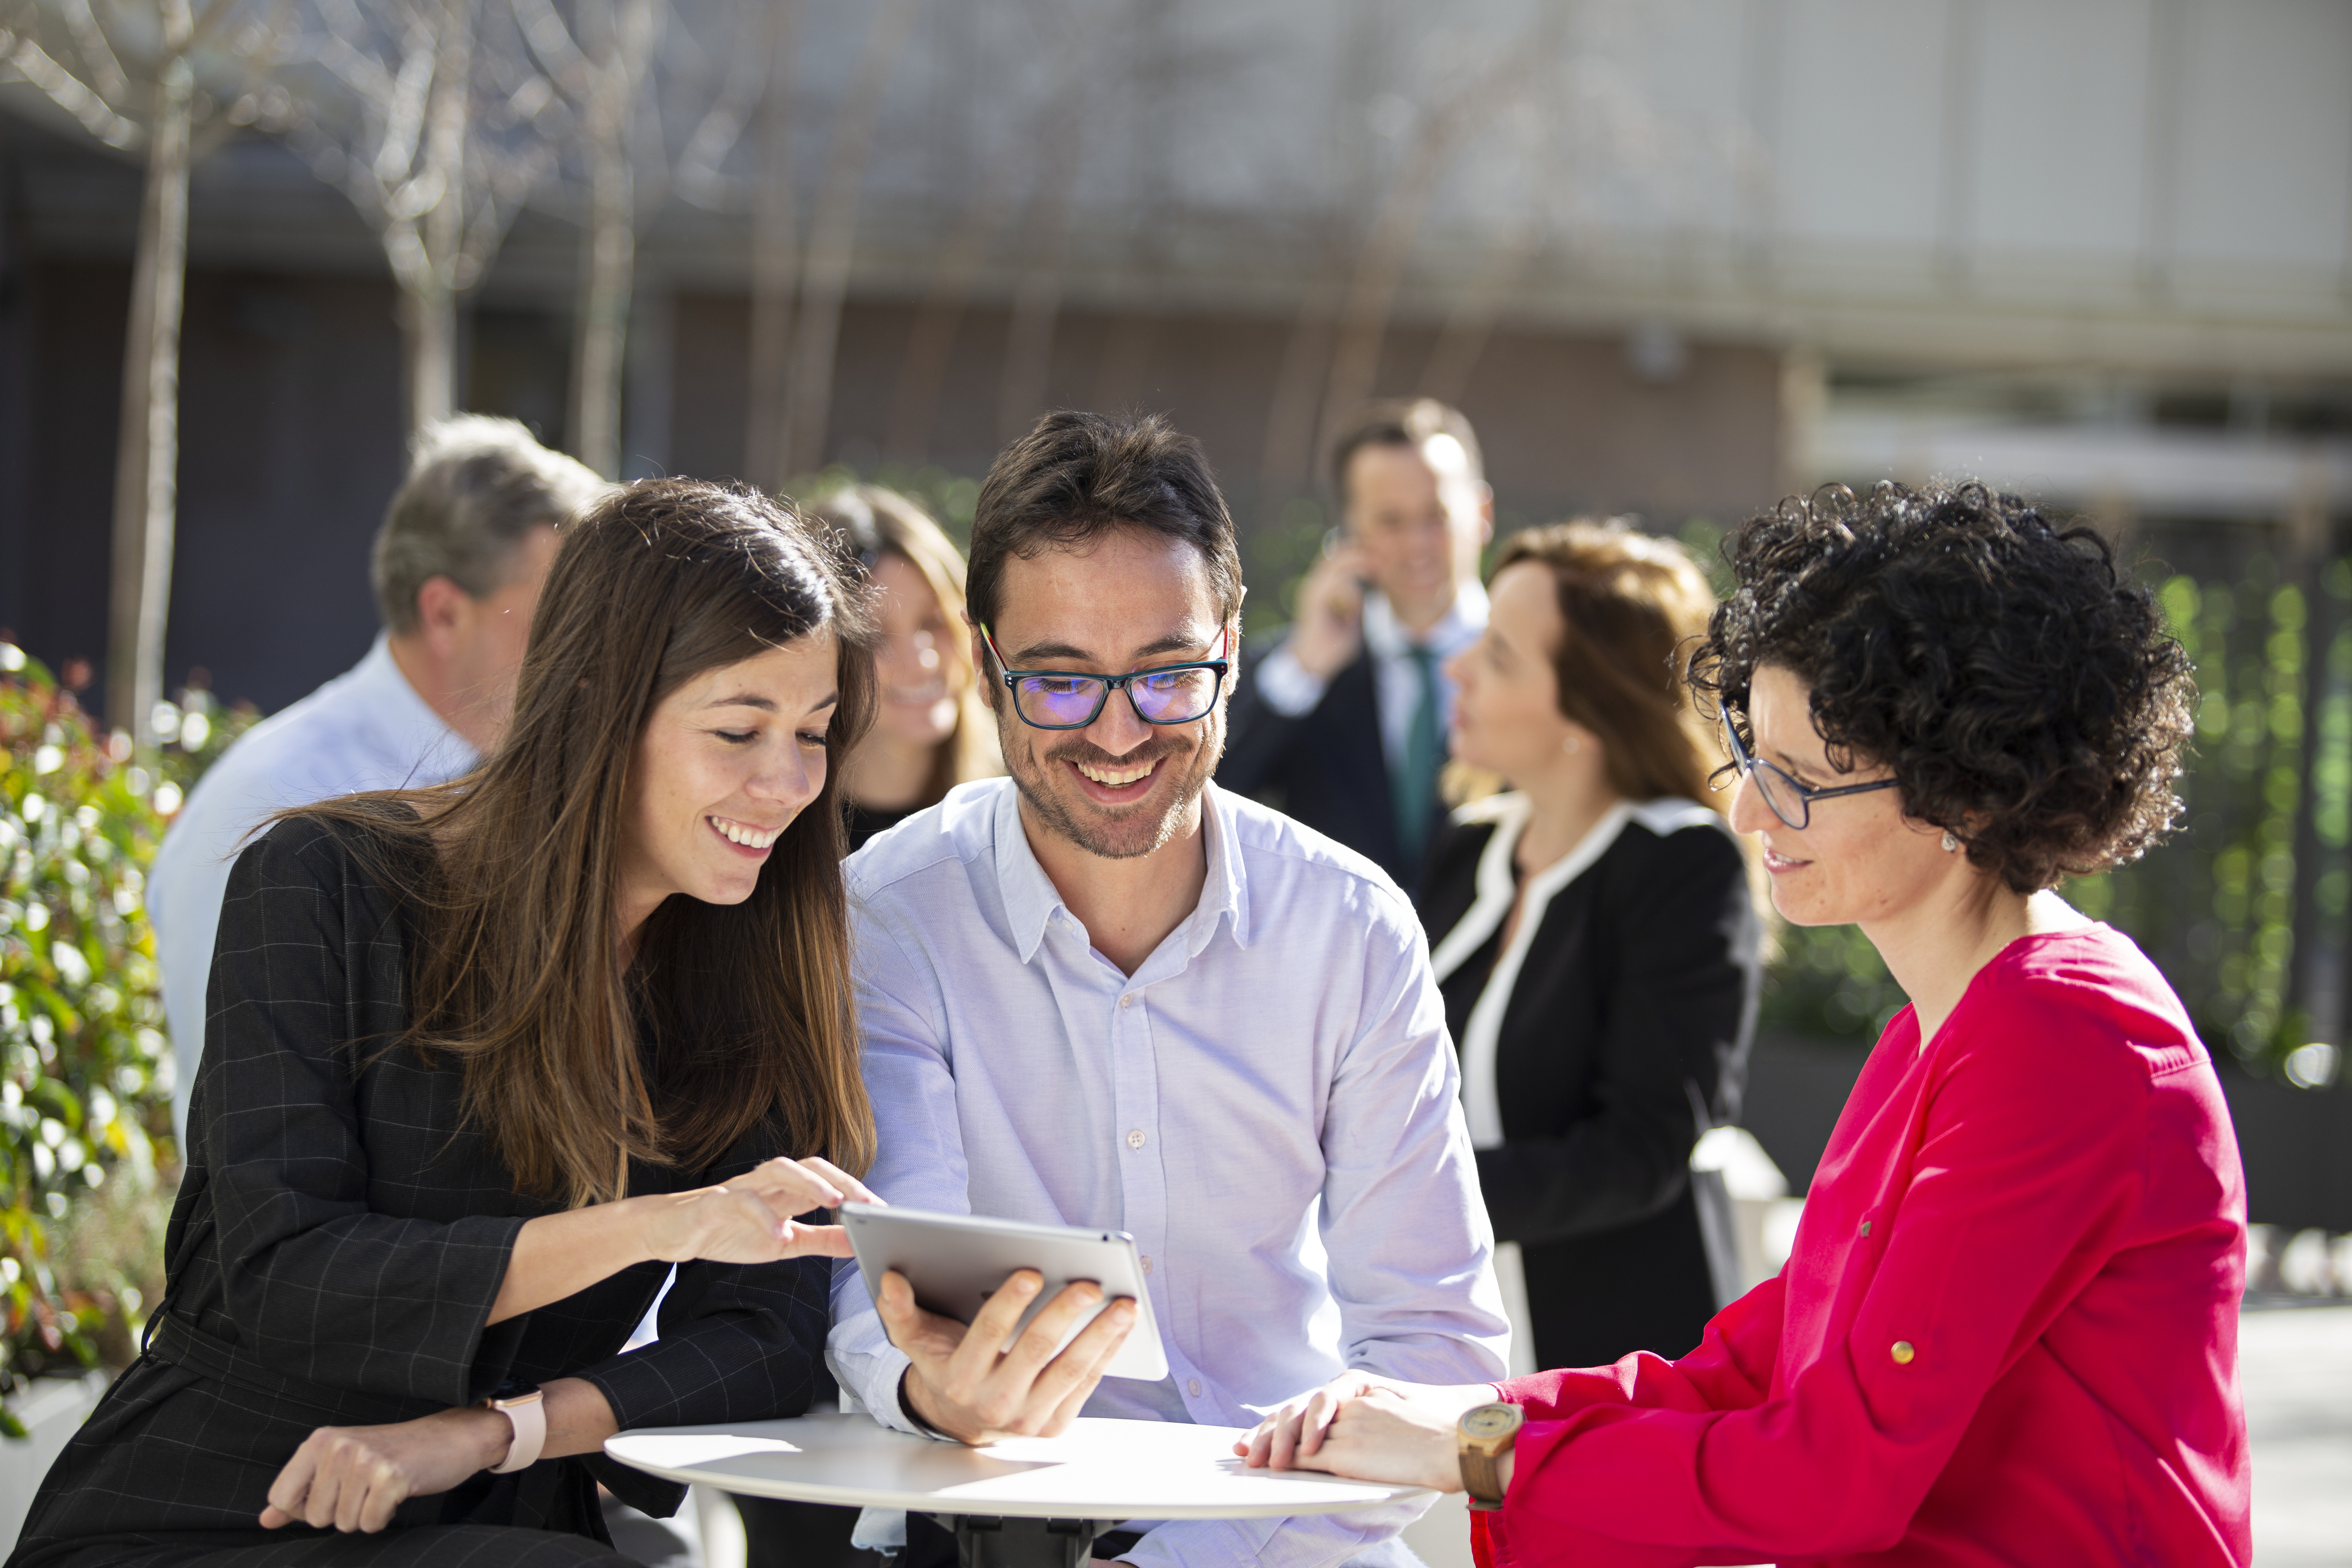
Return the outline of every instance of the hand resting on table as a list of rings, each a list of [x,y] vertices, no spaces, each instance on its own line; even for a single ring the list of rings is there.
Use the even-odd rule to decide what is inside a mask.
[[[753,1264],[808,1256],[848,1257],[852,1250],[842,1226],[803,1223],[794,1217],[849,1201],[881,1202],[856,1179],[824,1160],[778,1158],[715,1185],[680,1193],[651,1194],[531,1218],[518,1232],[507,1272],[487,1321],[496,1323],[574,1294],[632,1266],[649,1261]],[[512,1423],[497,1412],[467,1405],[392,1425],[315,1429],[273,1481],[260,1522],[271,1530],[298,1521],[344,1531],[378,1532],[407,1498],[438,1494],[504,1459],[511,1441]],[[543,1458],[594,1451],[618,1426],[601,1391],[581,1378],[551,1382],[542,1389],[548,1428]]]
[[[1419,1486],[1447,1492],[1463,1490],[1455,1426],[1464,1411],[1496,1399],[1493,1384],[1434,1385],[1409,1384],[1365,1373],[1353,1373],[1283,1404],[1234,1447],[1251,1468],[1309,1469],[1361,1480]],[[1507,1453],[1499,1463],[1501,1479],[1507,1487],[1511,1457]]]

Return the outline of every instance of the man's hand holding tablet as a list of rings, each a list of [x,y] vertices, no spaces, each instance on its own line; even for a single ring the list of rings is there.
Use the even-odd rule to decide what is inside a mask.
[[[1013,1436],[1057,1436],[1074,1421],[1137,1320],[1133,1300],[1115,1300],[1055,1355],[1055,1346],[1103,1300],[1101,1287],[1085,1280],[1069,1284],[1042,1310],[1009,1350],[1002,1349],[1044,1282],[1036,1270],[1015,1271],[982,1308],[970,1325],[921,1310],[906,1278],[895,1270],[885,1273],[876,1304],[891,1342],[911,1360],[898,1392],[905,1411],[932,1430],[967,1444],[982,1445]]]

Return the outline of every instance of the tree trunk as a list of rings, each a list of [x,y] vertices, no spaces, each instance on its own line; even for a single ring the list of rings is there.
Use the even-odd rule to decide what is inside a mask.
[[[455,309],[466,235],[465,156],[470,129],[475,21],[474,0],[443,0],[436,24],[436,56],[425,130],[425,171],[438,178],[440,196],[402,237],[386,235],[402,295],[400,312],[408,375],[409,435],[455,412],[457,389]]]
[[[1048,123],[1037,189],[1024,227],[1030,253],[1014,294],[1009,319],[998,402],[999,443],[1010,443],[1028,430],[1045,407],[1054,334],[1061,294],[1071,194],[1079,168],[1080,112],[1085,100],[1082,81],[1068,80],[1062,96],[1064,111]]]
[[[591,190],[573,353],[571,422],[572,445],[583,463],[608,479],[619,477],[624,357],[634,270],[635,200],[630,138],[641,64],[650,52],[654,16],[653,0],[620,0],[607,40],[608,56],[597,68],[588,110]]]
[[[412,437],[428,425],[448,417],[455,410],[456,359],[455,302],[450,291],[428,279],[417,287],[403,286],[397,310],[403,342],[407,398],[408,433]]]
[[[793,34],[799,10],[798,0],[771,0],[766,26],[767,84],[760,112],[762,118],[761,172],[753,200],[753,247],[750,358],[745,439],[745,473],[756,486],[770,491],[780,490],[785,479],[786,415],[797,270],[794,176],[792,124],[793,103]]]
[[[184,300],[194,77],[185,55],[193,24],[186,0],[172,0],[163,7],[166,59],[156,83],[126,344],[114,504],[107,720],[147,746],[154,742],[152,712],[163,691],[163,656],[174,539],[180,336]]]
[[[794,332],[785,413],[787,437],[779,455],[783,479],[822,464],[828,424],[835,356],[864,175],[885,89],[909,35],[917,8],[914,0],[886,0],[871,19],[833,129],[825,179],[813,214],[800,311]]]
[[[987,160],[978,192],[964,210],[938,257],[925,296],[909,332],[896,385],[885,451],[900,461],[918,464],[928,457],[959,324],[986,257],[989,242],[1011,210],[1012,184],[1003,173],[1013,165],[1010,156]]]

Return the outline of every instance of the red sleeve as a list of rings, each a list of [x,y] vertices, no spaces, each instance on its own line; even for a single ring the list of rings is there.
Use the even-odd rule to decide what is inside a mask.
[[[1695,1411],[1743,1409],[1766,1399],[1779,1348],[1785,1295],[1783,1280],[1777,1275],[1722,1310],[1707,1325],[1700,1347],[1672,1363],[1647,1352],[1636,1352],[1608,1367],[1545,1372],[1496,1384],[1503,1399],[1524,1407],[1530,1421],[1563,1421],[1578,1411],[1595,1405]]]
[[[1557,1374],[1546,1416],[1523,1427],[1507,1507],[1488,1518],[1496,1564],[1744,1563],[1882,1551],[1896,1544],[1990,1387],[2106,1259],[2138,1209],[2149,1087],[2145,1065],[2107,1023],[2042,994],[2028,1007],[1980,1005],[1964,1037],[1947,1040],[1920,1114],[1906,1188],[1887,1193],[1878,1258],[1820,1242],[1828,1261],[1808,1289],[1834,1299],[1830,1337],[1772,1398],[1742,1402],[1719,1396],[1760,1383],[1766,1367],[1748,1355],[1756,1329],[1711,1335],[1705,1371],[1640,1359],[1608,1372]],[[1883,1180],[1883,1172],[1861,1171],[1840,1179]]]

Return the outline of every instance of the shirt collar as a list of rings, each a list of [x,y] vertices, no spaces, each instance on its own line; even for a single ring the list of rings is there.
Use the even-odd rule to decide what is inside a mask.
[[[368,654],[352,672],[350,711],[365,715],[387,742],[387,754],[456,763],[446,771],[452,776],[470,770],[480,760],[474,748],[436,713],[409,682],[391,653],[388,632],[380,632]]]
[[[1009,784],[999,795],[993,826],[995,871],[1003,909],[1023,964],[1033,962],[1053,920],[1066,913],[1066,906],[1030,846],[1019,810],[1020,792]],[[1203,787],[1202,799],[1207,871],[1199,904],[1181,927],[1188,958],[1198,956],[1214,935],[1222,919],[1230,914],[1237,944],[1248,946],[1246,880],[1241,857],[1235,847],[1232,810],[1213,781]]]
[[[1486,589],[1475,580],[1464,580],[1450,608],[1418,641],[1442,658],[1451,658],[1477,639],[1489,617],[1489,600]],[[1364,641],[1377,658],[1391,659],[1407,657],[1413,641],[1402,626],[1385,595],[1375,591],[1366,595],[1363,615]]]

